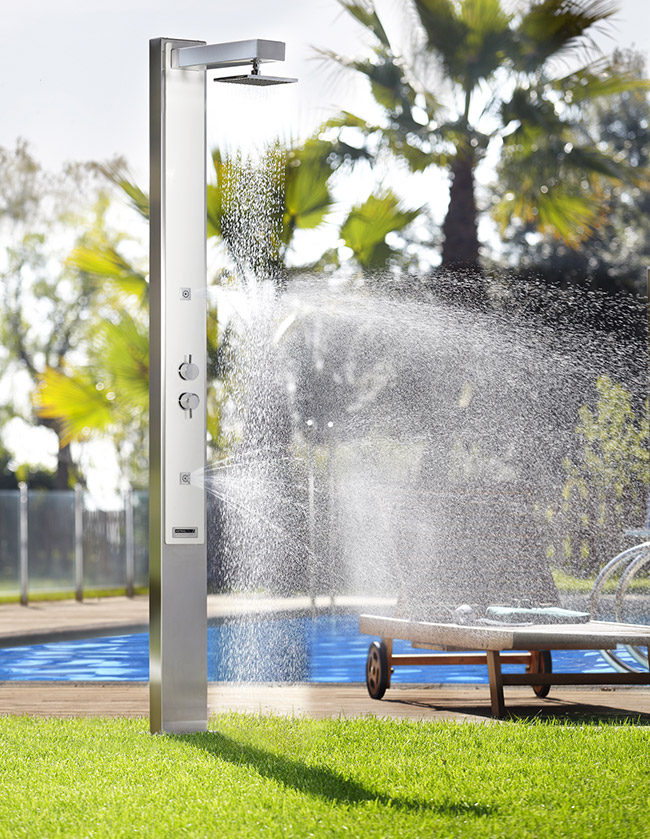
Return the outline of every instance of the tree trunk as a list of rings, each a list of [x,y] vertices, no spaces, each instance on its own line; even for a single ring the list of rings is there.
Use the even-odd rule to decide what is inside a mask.
[[[477,232],[477,214],[474,190],[474,174],[475,157],[472,149],[458,151],[452,167],[449,205],[442,229],[443,237],[441,273],[447,276],[457,294],[466,298],[467,302],[483,305],[485,301],[484,278],[479,259],[479,244]]]
[[[466,268],[480,270],[479,257],[479,244],[477,234],[477,216],[474,193],[474,179],[473,175],[474,159],[472,152],[459,151],[455,159],[452,169],[449,205],[442,229],[444,239],[442,251],[442,267],[449,269],[454,268]]]
[[[56,490],[66,490],[70,489],[70,469],[72,463],[70,449],[70,445],[62,445],[60,438],[59,445],[57,465],[54,486]]]
[[[38,424],[52,430],[56,433],[58,440],[58,446],[57,465],[54,480],[54,489],[59,490],[67,490],[71,488],[70,483],[71,472],[73,465],[71,453],[69,444],[63,444],[62,439],[62,432],[60,424],[54,419],[39,417]]]

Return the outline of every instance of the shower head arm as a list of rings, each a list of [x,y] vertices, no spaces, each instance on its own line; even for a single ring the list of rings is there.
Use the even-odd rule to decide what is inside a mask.
[[[260,39],[205,45],[199,45],[175,48],[172,52],[172,68],[205,70],[241,66],[256,62],[285,61],[285,42]]]

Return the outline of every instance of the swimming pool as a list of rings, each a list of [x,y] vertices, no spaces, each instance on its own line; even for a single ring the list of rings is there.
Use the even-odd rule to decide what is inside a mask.
[[[359,633],[357,615],[323,615],[316,617],[286,617],[256,621],[223,622],[208,627],[208,679],[212,681],[311,682],[354,683],[365,682],[365,661],[371,637]],[[148,633],[126,635],[0,649],[0,681],[147,681],[149,674]],[[480,665],[469,666],[401,667],[395,669],[392,683],[487,683],[487,668]],[[560,672],[614,672],[597,651],[553,651],[553,669]],[[395,641],[394,651],[414,653],[408,642]],[[504,672],[523,670],[521,665],[504,665]]]

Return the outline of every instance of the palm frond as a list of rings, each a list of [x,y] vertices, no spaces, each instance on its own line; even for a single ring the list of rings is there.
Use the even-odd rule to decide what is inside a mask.
[[[213,184],[207,184],[207,238],[221,236],[221,219],[223,211],[222,196],[221,188]]]
[[[207,237],[222,236],[222,220],[225,207],[232,203],[234,197],[235,171],[234,161],[222,153],[220,149],[214,148],[211,154],[215,175],[216,183],[207,183]]]
[[[377,40],[386,48],[391,49],[390,41],[372,0],[338,0],[339,4],[363,26],[374,35]]]
[[[414,0],[414,5],[422,25],[426,33],[428,44],[441,58],[445,66],[455,79],[459,62],[457,57],[464,44],[467,34],[467,23],[460,19],[453,0]]]
[[[147,324],[123,313],[118,322],[104,321],[92,336],[88,365],[72,369],[56,370],[49,367],[41,377],[35,401],[35,409],[40,416],[55,420],[62,426],[65,443],[88,438],[91,434],[101,434],[114,430],[115,423],[127,424],[147,412],[149,392],[149,344]]]
[[[117,290],[128,295],[135,295],[141,301],[146,300],[148,295],[148,284],[144,275],[137,271],[110,243],[96,243],[92,245],[81,245],[74,248],[69,255],[66,261],[68,265],[82,272],[100,284],[112,283]]]
[[[126,313],[117,322],[105,321],[93,338],[94,357],[98,360],[97,371],[112,391],[119,395],[119,406],[129,413],[144,412],[148,406],[149,384],[149,342],[147,324],[135,319]]]
[[[565,124],[559,117],[552,102],[542,96],[538,95],[535,89],[517,87],[513,92],[510,99],[502,103],[501,110],[502,125],[506,126],[513,122],[518,123],[517,133],[526,132],[537,129],[543,132],[548,136],[560,136],[565,129]]]
[[[380,130],[379,126],[370,124],[366,120],[347,111],[342,111],[335,116],[330,118],[322,124],[321,131],[330,128],[338,128],[349,127],[363,129],[361,130],[372,132]]]
[[[421,208],[410,210],[403,209],[394,193],[388,191],[378,194],[370,195],[363,204],[353,207],[340,231],[344,244],[352,250],[357,261],[366,270],[385,268],[387,260],[396,252],[384,241],[388,233],[401,231],[419,215]]]
[[[527,72],[534,72],[543,66],[549,58],[559,56],[580,46],[588,47],[591,42],[588,30],[603,23],[618,11],[619,3],[614,0],[540,0],[532,4],[523,15],[517,28],[517,37],[512,57],[517,67]]]
[[[500,189],[501,196],[494,210],[494,215],[502,230],[515,221],[532,225],[542,233],[551,235],[573,248],[595,233],[605,221],[605,202],[603,197],[607,184],[625,183],[648,189],[650,185],[650,174],[647,170],[630,166],[625,159],[616,157],[588,141],[581,145],[577,140],[576,126],[562,125],[563,132],[548,133],[544,124],[533,125],[528,123],[505,138],[502,161],[499,170],[501,178]]]
[[[444,167],[449,164],[449,156],[443,151],[434,150],[429,144],[422,145],[414,142],[415,138],[405,137],[403,132],[389,129],[384,132],[388,148],[398,157],[404,159],[412,172],[422,172],[434,165]]]
[[[575,191],[562,184],[557,184],[546,193],[540,192],[533,183],[524,184],[517,193],[509,192],[500,200],[493,210],[493,216],[502,232],[515,221],[532,226],[541,233],[560,240],[566,245],[575,249],[596,231],[602,219],[602,208],[597,196],[588,190]]]
[[[128,171],[123,161],[120,160],[106,164],[100,164],[99,169],[104,175],[109,180],[117,186],[124,192],[128,199],[130,204],[144,219],[148,220],[150,211],[149,196],[137,185]]]
[[[500,0],[466,0],[457,8],[451,0],[413,0],[427,36],[428,45],[440,58],[449,76],[466,89],[470,89],[481,79],[488,79],[502,63],[504,56],[511,50],[512,38],[511,24],[512,16],[505,11]]]
[[[465,86],[473,86],[483,79],[488,79],[502,64],[505,56],[511,50],[513,34],[511,28],[513,16],[504,10],[501,0],[465,0],[460,9],[460,21],[466,25],[466,33],[459,57],[465,68],[463,75],[466,79]]]
[[[313,229],[318,227],[324,222],[332,208],[333,200],[328,181],[333,171],[326,161],[331,151],[330,143],[312,138],[302,148],[289,153],[285,173],[285,206],[283,222],[283,240],[288,243],[295,229]]]
[[[67,373],[49,368],[42,375],[35,398],[35,410],[42,418],[58,420],[62,429],[62,441],[65,446],[74,441],[85,439],[91,430],[104,431],[108,429],[113,419],[112,402],[106,398],[110,391],[96,389],[97,382],[92,375],[81,368]]]
[[[617,159],[610,154],[602,152],[597,148],[592,146],[573,146],[570,152],[565,155],[564,166],[575,169],[576,171],[599,175],[604,177],[611,181],[616,181],[650,189],[650,180],[648,170],[631,167],[626,160]]]
[[[593,62],[589,65],[553,81],[552,87],[562,93],[567,104],[573,105],[615,95],[626,92],[636,92],[643,94],[650,90],[650,80],[641,77],[638,72],[620,67],[618,63],[606,57]]]

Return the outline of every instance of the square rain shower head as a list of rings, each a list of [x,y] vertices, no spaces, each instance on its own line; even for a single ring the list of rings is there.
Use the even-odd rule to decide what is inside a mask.
[[[268,76],[264,76],[260,74],[250,73],[251,74],[223,77],[218,77],[213,80],[216,82],[260,86],[268,86],[281,84],[294,83],[299,80],[291,78]]]

